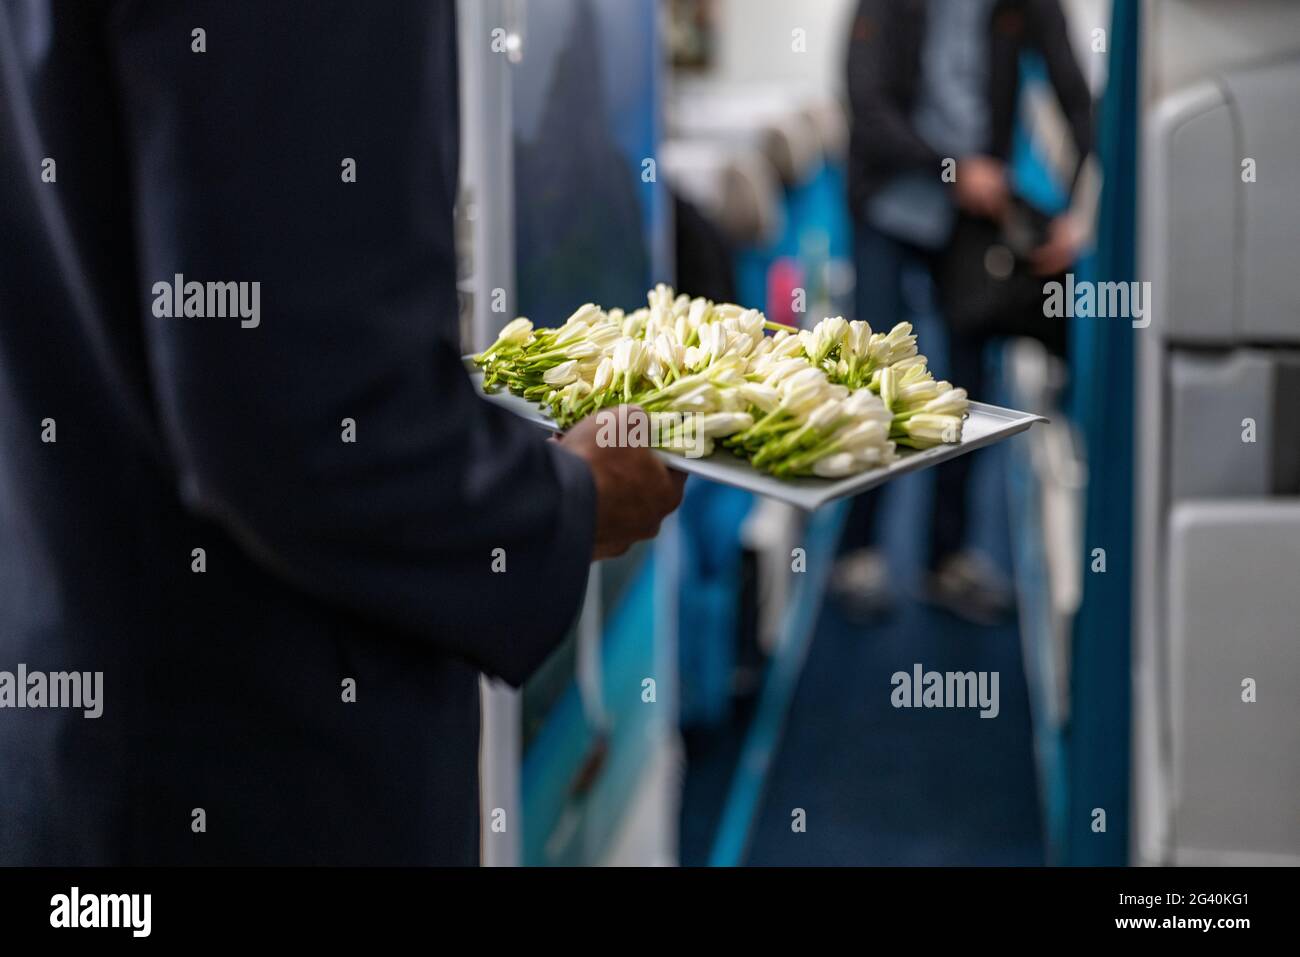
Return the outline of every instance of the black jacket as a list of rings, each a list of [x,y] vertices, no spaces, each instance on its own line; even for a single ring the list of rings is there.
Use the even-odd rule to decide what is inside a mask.
[[[854,214],[859,217],[869,197],[899,172],[932,168],[938,177],[943,159],[912,128],[911,118],[917,92],[926,27],[926,0],[860,0],[852,25],[847,67],[847,80],[851,114],[849,197]],[[1071,48],[1065,19],[1058,0],[999,0],[990,16],[989,67],[989,93],[992,142],[990,154],[1005,161],[1009,158],[1019,95],[1019,60],[1023,49],[1039,51],[1068,123],[1079,158],[1070,186],[1076,181],[1084,160],[1092,149],[1091,96]]]
[[[0,709],[0,864],[203,863],[474,863],[478,855],[479,669],[520,683],[563,636],[585,588],[594,524],[594,490],[585,464],[477,398],[459,364],[452,211],[457,182],[457,71],[453,0],[440,2],[83,0],[0,0],[0,671],[103,671],[103,717],[86,720],[80,711]],[[246,329],[237,318],[158,318],[152,285],[185,280],[262,283],[260,325]],[[342,182],[345,157],[357,161],[356,183]],[[343,442],[344,419],[355,420],[356,442]],[[343,701],[345,680],[356,681],[356,703]],[[206,572],[195,572],[195,548],[206,550]],[[56,442],[42,441],[44,420],[53,420]]]

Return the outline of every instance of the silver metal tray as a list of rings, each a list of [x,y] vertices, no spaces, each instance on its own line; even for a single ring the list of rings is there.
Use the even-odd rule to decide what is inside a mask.
[[[780,479],[755,469],[745,460],[721,448],[705,458],[690,458],[665,452],[657,453],[674,469],[813,511],[830,502],[863,493],[901,475],[929,467],[1003,440],[1026,430],[1034,423],[1047,421],[1044,417],[977,402],[970,402],[961,442],[919,451],[901,448],[899,459],[893,464],[841,479],[802,478]],[[467,357],[465,364],[475,388],[484,399],[542,427],[556,429],[555,423],[535,404],[505,391],[489,394],[483,393],[481,373]]]

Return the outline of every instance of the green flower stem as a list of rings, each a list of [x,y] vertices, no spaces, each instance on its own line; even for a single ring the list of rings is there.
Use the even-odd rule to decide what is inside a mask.
[[[828,441],[828,437],[833,435],[843,426],[849,423],[849,417],[840,417],[824,430],[819,431],[814,429],[811,424],[805,423],[796,430],[775,441],[768,443],[755,459],[755,464],[759,465],[759,457],[765,462],[782,459],[802,451],[814,450]]]
[[[799,449],[804,439],[813,431],[811,425],[805,423],[788,433],[765,443],[754,457],[754,465],[761,467],[772,461],[783,459]]]
[[[707,383],[709,379],[709,373],[706,369],[704,372],[698,373],[678,379],[662,388],[642,396],[642,401],[646,403],[656,403],[678,397],[698,385]]]
[[[772,473],[779,477],[786,477],[791,475],[806,474],[816,462],[829,455],[834,454],[842,449],[842,441],[834,439],[829,439],[809,450],[786,459],[771,469]]]
[[[776,429],[782,433],[798,426],[798,422],[791,419],[789,411],[783,405],[778,405],[775,409],[765,414],[760,418],[748,429],[734,436],[738,443],[750,447],[751,441],[772,435]]]

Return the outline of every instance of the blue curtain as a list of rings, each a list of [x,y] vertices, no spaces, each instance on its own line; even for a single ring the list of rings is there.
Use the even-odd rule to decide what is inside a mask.
[[[1086,570],[1094,548],[1106,549],[1106,573],[1085,572],[1082,607],[1075,622],[1072,670],[1072,716],[1067,738],[1068,806],[1063,861],[1080,865],[1123,865],[1128,860],[1133,494],[1134,329],[1126,320],[1085,318],[1073,323],[1074,410],[1085,437],[1089,463],[1084,542]],[[1090,279],[1124,281],[1136,279],[1135,219],[1139,96],[1139,5],[1133,0],[1115,0],[1110,31],[1109,78],[1100,114],[1098,151],[1105,179],[1099,213],[1098,246]],[[1106,831],[1093,831],[1094,812],[1097,807],[1105,811]]]

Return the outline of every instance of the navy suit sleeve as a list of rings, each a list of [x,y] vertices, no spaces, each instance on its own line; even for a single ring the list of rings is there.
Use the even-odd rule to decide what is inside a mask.
[[[459,364],[452,213],[456,184],[456,42],[452,2],[194,2],[130,0],[117,6],[108,35],[134,195],[142,323],[146,326],[153,389],[186,503],[219,520],[270,573],[326,602],[519,684],[563,637],[585,590],[594,532],[594,488],[586,463],[480,399]],[[179,274],[191,282],[260,282],[257,326],[237,318],[156,316],[153,286]],[[356,183],[343,182],[344,160],[356,161]],[[355,421],[355,442],[343,442],[344,419]],[[195,52],[195,29],[202,29],[206,52]]]

